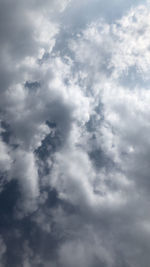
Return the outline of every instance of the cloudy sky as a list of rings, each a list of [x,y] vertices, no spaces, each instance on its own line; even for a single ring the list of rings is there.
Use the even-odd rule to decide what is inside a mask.
[[[0,127],[0,267],[142,267],[149,267],[150,252],[150,2],[146,0],[44,0],[0,0]]]

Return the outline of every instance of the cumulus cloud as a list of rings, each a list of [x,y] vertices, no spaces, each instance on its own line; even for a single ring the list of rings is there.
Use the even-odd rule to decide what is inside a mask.
[[[112,1],[120,14],[108,19],[111,4],[108,9],[102,0],[99,5],[94,1],[94,8],[103,7],[100,18],[93,12],[88,21],[85,15],[82,21],[77,22],[77,10],[85,8],[85,3],[77,3],[75,10],[73,1],[16,1],[0,1],[1,9],[1,60],[0,75],[1,79],[0,100],[1,109],[0,148],[0,184],[1,188],[0,198],[3,202],[1,214],[2,218],[1,257],[7,267],[13,261],[14,266],[60,266],[71,267],[75,266],[132,267],[149,266],[149,199],[149,132],[150,128],[149,119],[149,102],[150,98],[149,89],[149,18],[150,14],[149,2],[138,3],[134,6],[127,1],[126,7],[122,2]],[[17,252],[12,251],[12,239]],[[91,1],[87,1],[87,7],[91,6]],[[69,17],[74,13],[75,19]]]

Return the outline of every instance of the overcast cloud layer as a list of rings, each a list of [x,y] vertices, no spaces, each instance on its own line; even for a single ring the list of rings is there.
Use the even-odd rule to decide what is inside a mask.
[[[142,267],[149,267],[150,256],[150,102],[150,1],[96,0],[55,0],[0,0],[0,167],[0,267]]]

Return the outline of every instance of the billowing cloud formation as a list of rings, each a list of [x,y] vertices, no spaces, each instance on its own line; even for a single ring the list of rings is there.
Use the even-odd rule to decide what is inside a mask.
[[[114,16],[108,19],[110,10],[102,0],[99,5],[94,1],[91,16],[87,19],[86,12],[92,1],[87,1],[87,10],[84,3],[75,3],[71,1],[15,1],[0,1],[1,9],[1,31],[0,104],[0,216],[1,220],[0,227],[0,245],[1,249],[0,256],[2,266],[37,266],[72,267],[76,266],[131,267],[149,267],[149,236],[150,232],[149,195],[150,188],[149,175],[149,134],[150,128],[149,119],[150,109],[149,76],[150,46],[149,42],[150,22],[150,11],[149,2],[124,4],[113,0]],[[80,8],[85,10],[82,20],[77,21],[77,12]],[[99,18],[95,12],[98,5],[101,10]]]

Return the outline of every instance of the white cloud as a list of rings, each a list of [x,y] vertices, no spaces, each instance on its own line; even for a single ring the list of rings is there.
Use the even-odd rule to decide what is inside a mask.
[[[0,142],[0,152],[1,150],[0,159],[0,166],[1,172],[4,172],[10,170],[12,162],[11,156],[10,153],[9,148],[1,139]]]

